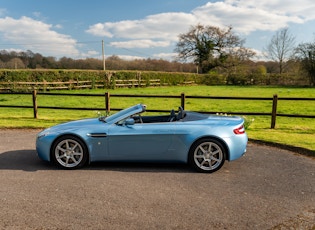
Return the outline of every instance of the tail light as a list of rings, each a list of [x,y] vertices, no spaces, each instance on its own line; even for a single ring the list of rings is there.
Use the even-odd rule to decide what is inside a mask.
[[[243,134],[245,133],[245,129],[243,125],[241,125],[241,126],[233,130],[233,131],[236,135]]]

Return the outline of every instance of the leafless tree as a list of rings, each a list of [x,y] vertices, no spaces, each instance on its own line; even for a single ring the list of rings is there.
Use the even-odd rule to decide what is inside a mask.
[[[278,63],[279,71],[280,75],[284,72],[286,65],[287,62],[293,57],[295,46],[295,37],[290,34],[288,28],[284,28],[284,29],[277,31],[270,41],[266,48],[267,57],[272,60]]]

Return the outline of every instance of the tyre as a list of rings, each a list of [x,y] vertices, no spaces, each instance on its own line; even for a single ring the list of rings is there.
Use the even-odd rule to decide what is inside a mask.
[[[226,157],[226,151],[222,144],[218,141],[210,138],[205,138],[207,139],[202,139],[194,143],[189,153],[189,162],[193,168],[200,172],[208,173],[212,173],[220,169],[223,165],[225,161]]]
[[[52,147],[51,154],[52,159],[56,165],[62,168],[69,169],[75,169],[84,166],[87,161],[88,157],[88,153],[87,148],[83,141],[75,136],[71,136],[67,135],[68,136],[63,136],[57,139],[54,143]]]

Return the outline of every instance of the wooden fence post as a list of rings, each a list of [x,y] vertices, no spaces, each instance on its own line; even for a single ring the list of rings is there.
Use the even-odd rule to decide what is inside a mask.
[[[33,108],[34,118],[37,119],[38,115],[37,99],[37,91],[35,90],[33,90],[32,95],[33,104]]]
[[[181,106],[184,110],[185,108],[185,93],[181,93]]]
[[[272,111],[271,125],[271,129],[274,129],[276,124],[277,109],[277,105],[278,97],[276,93],[274,96],[273,94],[273,98]]]
[[[105,107],[107,115],[110,113],[110,93],[109,92],[105,92]]]

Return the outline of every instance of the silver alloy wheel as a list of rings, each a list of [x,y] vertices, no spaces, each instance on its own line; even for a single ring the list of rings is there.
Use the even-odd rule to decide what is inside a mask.
[[[205,171],[214,171],[219,167],[221,167],[221,165],[224,161],[224,154],[220,146],[217,144],[213,142],[202,142],[195,148],[193,158],[196,165],[196,166]]]
[[[71,139],[64,139],[57,144],[55,148],[55,153],[54,151],[56,161],[62,166],[68,168],[73,168],[79,165],[82,161],[84,156],[84,152],[83,148],[80,143],[75,140]]]

